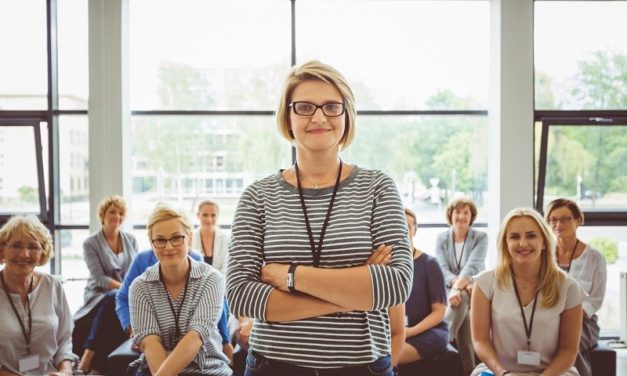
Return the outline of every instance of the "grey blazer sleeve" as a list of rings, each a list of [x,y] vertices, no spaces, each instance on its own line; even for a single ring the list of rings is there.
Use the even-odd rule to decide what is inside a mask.
[[[470,280],[477,274],[485,269],[485,262],[487,251],[488,241],[486,233],[472,229],[471,228],[472,233],[469,235],[473,236],[473,246],[468,255],[468,259],[462,268],[460,275],[465,277]]]
[[[97,287],[106,290],[109,284],[111,279],[103,268],[105,266],[101,263],[104,262],[102,255],[98,254],[102,251],[96,235],[88,237],[83,244],[85,261],[90,273],[90,276],[94,281]]]
[[[448,286],[453,279],[457,277],[452,271],[448,261],[446,254],[448,250],[447,247],[448,231],[439,234],[436,240],[436,256],[441,269],[443,273],[446,285]]]

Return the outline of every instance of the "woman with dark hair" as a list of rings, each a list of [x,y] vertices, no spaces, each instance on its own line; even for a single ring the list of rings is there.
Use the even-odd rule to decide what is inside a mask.
[[[459,198],[450,202],[446,210],[447,223],[451,226],[449,230],[439,234],[436,241],[436,255],[444,275],[446,285],[448,289],[448,301],[449,305],[446,311],[445,318],[449,325],[450,340],[455,342],[459,352],[465,374],[469,373],[475,366],[475,359],[470,332],[469,317],[470,300],[473,287],[474,276],[484,269],[487,250],[487,234],[471,227],[475,220],[478,213],[475,203],[467,198]]]
[[[607,275],[606,264],[603,256],[598,250],[578,239],[576,231],[584,222],[584,216],[576,202],[568,199],[561,198],[550,202],[544,215],[557,238],[557,250],[556,257],[558,265],[572,278],[576,280],[587,295],[583,303],[583,313],[582,330],[579,351],[575,365],[582,376],[592,376],[590,350],[597,345],[600,329],[598,325],[596,312],[601,308],[605,294]]]

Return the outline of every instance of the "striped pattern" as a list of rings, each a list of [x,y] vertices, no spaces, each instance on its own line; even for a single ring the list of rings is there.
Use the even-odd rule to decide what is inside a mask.
[[[217,323],[221,315],[224,298],[224,278],[221,273],[209,265],[201,263],[189,258],[192,266],[186,299],[181,310],[179,325],[183,336],[193,329],[200,334],[203,344],[195,359],[180,373],[187,375],[231,375],[232,372],[228,365],[228,359],[222,351],[222,341],[217,327]],[[175,348],[175,320],[168,301],[165,288],[159,278],[159,262],[135,279],[130,288],[130,296],[129,300],[132,326],[134,333],[134,341],[138,346],[144,337],[151,335],[159,335],[165,350],[169,352]],[[183,290],[173,302],[176,311],[184,294]],[[144,353],[137,362],[144,362]]]
[[[400,197],[393,181],[380,171],[361,169],[355,166],[350,176],[341,183],[323,244],[320,268],[346,268],[363,265],[376,247],[381,244],[392,245],[394,250],[390,266],[369,266],[374,290],[373,309],[367,312],[357,311],[290,322],[265,322],[264,317],[267,303],[272,287],[259,281],[259,273],[262,262],[313,265],[313,259],[297,189],[285,182],[279,173],[256,182],[246,189],[240,200],[233,224],[227,278],[227,298],[234,314],[256,318],[250,341],[252,348],[266,357],[306,367],[333,368],[367,363],[390,353],[390,334],[387,307],[403,303],[411,290],[413,262],[409,246],[407,228]],[[305,200],[313,234],[317,244],[333,189],[304,189]]]

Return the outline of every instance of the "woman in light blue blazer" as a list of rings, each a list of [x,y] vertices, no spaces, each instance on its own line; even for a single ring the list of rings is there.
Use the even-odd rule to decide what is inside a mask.
[[[98,213],[103,228],[86,239],[83,244],[84,258],[90,274],[84,293],[84,304],[74,316],[74,320],[77,324],[73,336],[76,343],[78,339],[84,339],[84,333],[79,332],[86,326],[78,323],[92,321],[86,341],[74,344],[75,351],[83,354],[78,367],[85,372],[106,372],[108,354],[123,342],[127,337],[120,324],[115,313],[115,296],[131,263],[132,259],[137,253],[138,247],[136,239],[132,234],[122,231],[121,227],[127,211],[126,203],[121,196],[112,195],[104,198],[98,206]]]
[[[219,212],[219,206],[215,201],[209,200],[199,202],[197,215],[200,225],[193,233],[192,240],[192,250],[198,251],[202,255],[205,262],[212,265],[216,269],[226,276],[226,272],[228,259],[228,248],[230,240],[229,235],[218,228],[217,223]]]
[[[474,352],[470,333],[469,316],[469,308],[474,276],[484,269],[488,242],[486,233],[471,228],[477,216],[477,208],[473,201],[467,198],[459,198],[450,202],[446,210],[446,216],[450,229],[438,235],[436,242],[436,255],[444,276],[446,285],[449,291],[447,311],[445,317],[449,324],[450,340],[455,341],[459,351],[465,373],[469,374],[475,367]]]

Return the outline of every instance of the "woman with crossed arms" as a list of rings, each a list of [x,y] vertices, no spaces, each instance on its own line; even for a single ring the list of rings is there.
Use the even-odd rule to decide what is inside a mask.
[[[235,315],[254,318],[247,361],[246,375],[310,375],[319,374],[347,376],[369,374],[391,375],[390,344],[390,321],[387,308],[403,303],[407,299],[411,286],[413,264],[403,209],[394,181],[381,172],[346,163],[340,159],[340,152],[350,144],[356,132],[354,96],[344,77],[332,67],[317,61],[311,61],[292,69],[286,81],[276,116],[281,135],[294,144],[297,162],[288,168],[252,184],[243,192],[234,218],[227,276],[227,296]],[[365,265],[374,250],[392,255],[389,264]]]
[[[474,349],[483,362],[475,368],[471,376],[475,376],[489,368],[496,376],[513,375],[571,376],[579,375],[573,364],[577,354],[581,329],[583,292],[576,282],[559,269],[555,260],[555,241],[548,225],[534,209],[518,208],[507,214],[501,225],[497,240],[499,259],[496,269],[482,273],[477,277],[472,297],[471,324]]]

